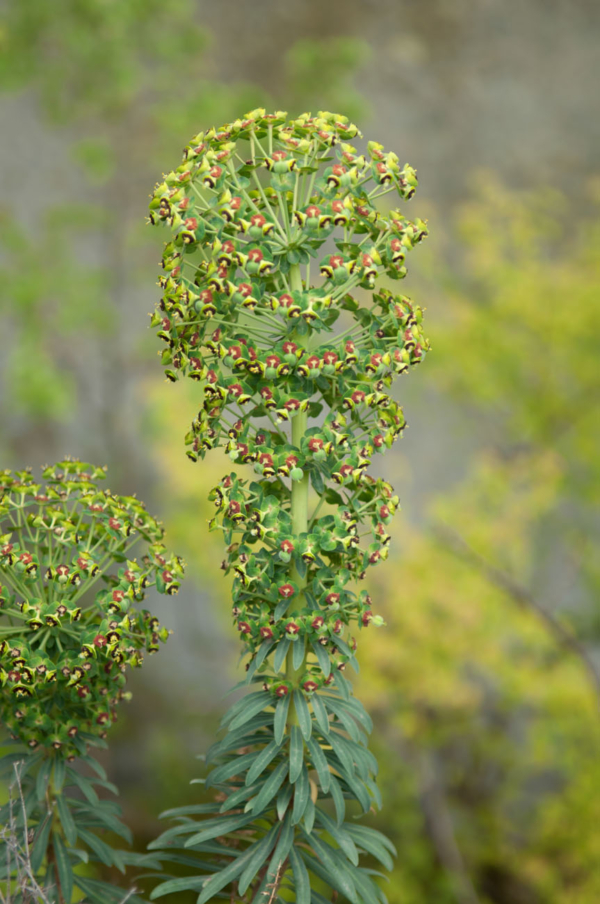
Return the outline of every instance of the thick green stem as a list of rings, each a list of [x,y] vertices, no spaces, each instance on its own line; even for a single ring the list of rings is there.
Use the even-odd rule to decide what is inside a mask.
[[[297,537],[308,530],[308,510],[309,476],[306,472],[300,481],[292,481],[291,498],[291,514],[293,535]],[[307,412],[300,412],[292,419],[292,445],[300,447],[301,440],[306,431],[308,418]],[[291,571],[291,579],[301,589],[306,586],[306,578],[301,578],[295,564]],[[295,607],[300,601],[300,596],[291,604]]]
[[[59,904],[69,904],[64,897],[59,876],[53,830],[53,826],[58,820],[56,805],[57,790],[55,784],[55,767],[53,764],[48,783],[46,799],[52,812],[52,825],[48,839],[48,843],[46,849],[46,862],[54,867],[54,876],[58,893]]]
[[[296,546],[300,534],[308,532],[308,510],[309,476],[306,472],[300,481],[292,481],[291,496],[291,509],[292,529]],[[290,575],[291,581],[298,587],[299,592],[291,603],[287,614],[291,615],[298,609],[302,608],[304,596],[302,592],[307,582],[306,576],[301,577],[294,563]],[[308,417],[307,412],[300,412],[292,418],[292,444],[300,450],[302,439],[307,429]],[[294,669],[293,662],[293,647],[290,647],[286,660],[286,677],[292,684],[296,684],[300,675],[304,672],[306,655],[299,669]],[[290,268],[290,278],[292,290],[302,291],[302,282],[299,264]],[[297,718],[294,705],[292,700],[288,717],[288,724],[293,724],[297,722]],[[299,639],[295,642],[305,644],[304,638]]]

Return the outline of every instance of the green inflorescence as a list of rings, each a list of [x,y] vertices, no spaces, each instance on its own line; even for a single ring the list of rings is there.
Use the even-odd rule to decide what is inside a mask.
[[[211,494],[217,510],[210,527],[222,531],[227,551],[222,568],[233,575],[233,615],[247,659],[246,683],[259,687],[231,707],[223,721],[228,733],[208,753],[211,771],[206,782],[218,792],[218,800],[172,811],[184,820],[152,844],[164,857],[196,865],[201,874],[169,880],[154,891],[155,897],[182,889],[198,890],[201,904],[230,889],[236,900],[288,900],[290,889],[301,904],[325,900],[314,886],[328,885],[354,903],[384,900],[367,866],[359,865],[359,853],[370,854],[389,869],[392,846],[379,832],[345,821],[346,801],[358,801],[364,813],[381,801],[375,779],[378,765],[366,745],[371,722],[343,673],[348,662],[356,667],[354,630],[383,622],[373,612],[368,592],[357,587],[369,567],[388,557],[388,526],[399,502],[388,482],[367,473],[373,456],[389,448],[406,426],[401,408],[389,393],[394,378],[422,360],[429,347],[421,329],[422,311],[408,298],[376,283],[405,277],[405,256],[427,233],[423,220],[408,221],[398,209],[383,213],[376,201],[387,193],[410,200],[418,183],[413,169],[372,141],[364,155],[348,142],[361,134],[345,117],[323,112],[288,121],[286,114],[256,110],[237,122],[196,135],[185,149],[183,163],[157,186],[150,202],[150,223],[166,223],[172,234],[163,252],[162,296],[151,322],[166,345],[161,357],[170,381],[186,376],[198,382],[202,402],[186,439],[188,457],[195,461],[219,446],[240,469],[226,474]],[[187,849],[185,854],[170,853],[178,845]]]
[[[6,883],[14,901],[29,900],[38,889],[40,900],[68,904],[77,890],[95,904],[121,899],[124,891],[77,868],[91,861],[124,870],[127,865],[160,867],[150,856],[116,849],[105,842],[95,831],[102,828],[132,841],[115,802],[99,798],[98,790],[118,793],[89,749],[107,746],[104,738],[117,716],[117,704],[131,695],[125,689],[128,667],[141,667],[145,653],[154,653],[169,634],[148,611],[138,607],[152,587],[167,595],[178,592],[184,563],[164,549],[162,527],[137,498],[117,495],[97,485],[106,478],[105,470],[70,458],[43,469],[41,481],[34,478],[30,470],[0,472],[0,721],[12,736],[0,761],[0,773],[12,786],[11,797],[0,809],[0,883]],[[22,855],[17,854],[21,837],[27,838]],[[131,557],[136,544],[142,553],[139,560]],[[141,904],[141,898],[129,895],[133,904]],[[24,875],[29,892],[21,887]]]
[[[68,459],[44,470],[42,482],[35,481],[30,471],[0,471],[0,615],[4,616],[0,625],[0,718],[12,734],[34,751],[40,745],[71,759],[87,751],[85,740],[89,735],[103,737],[116,717],[116,705],[123,698],[127,667],[140,667],[145,652],[153,653],[169,634],[148,611],[135,608],[145,597],[150,585],[165,593],[177,593],[183,568],[180,560],[166,553],[162,543],[163,529],[135,497],[121,497],[96,486],[106,475],[103,469]],[[141,539],[147,548],[141,563],[127,557],[129,552]]]

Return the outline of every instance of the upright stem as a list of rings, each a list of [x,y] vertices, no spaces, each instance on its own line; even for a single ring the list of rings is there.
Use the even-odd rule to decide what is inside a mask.
[[[297,538],[308,531],[308,510],[309,476],[306,472],[300,481],[292,481],[291,494],[291,509],[292,529],[295,541],[297,546]],[[307,429],[308,417],[308,412],[300,412],[292,418],[292,444],[299,449],[301,445],[301,441]],[[303,591],[307,583],[307,576],[301,577],[295,564],[291,568],[290,578],[300,591],[291,603],[287,614],[291,615],[297,609],[302,607]],[[304,670],[304,660],[299,669],[294,669],[293,662],[294,649],[291,645],[286,658],[286,677],[292,684],[296,684],[298,678]],[[302,291],[302,279],[299,265],[293,265],[290,270],[290,279],[292,291]],[[288,724],[298,723],[294,705],[292,700],[289,711]],[[305,638],[299,638],[295,643],[305,644]]]
[[[62,889],[59,875],[52,829],[51,830],[46,851],[47,863],[54,866],[54,870],[56,886],[58,892],[59,904],[70,904],[65,901]],[[52,811],[52,824],[56,821],[57,814],[56,811],[56,789],[54,779],[55,766],[53,765],[50,777],[48,783],[48,798]]]
[[[308,504],[309,476],[306,472],[300,481],[292,481],[291,496],[291,508],[292,530],[295,537],[308,531]],[[308,417],[307,412],[299,412],[292,420],[292,444],[299,448],[307,427]],[[305,587],[307,582],[306,577],[301,578],[295,563],[291,570],[291,579],[301,590]],[[296,599],[291,605],[296,605]],[[300,602],[300,596],[297,600]]]

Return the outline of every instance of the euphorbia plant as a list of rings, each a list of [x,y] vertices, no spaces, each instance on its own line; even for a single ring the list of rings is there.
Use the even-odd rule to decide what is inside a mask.
[[[75,884],[89,900],[102,903],[123,898],[124,891],[73,869],[90,859],[123,869],[127,863],[146,865],[149,857],[111,848],[93,829],[105,829],[129,839],[130,832],[119,819],[120,809],[110,800],[99,800],[96,787],[116,791],[99,763],[90,755],[90,747],[104,746],[108,727],[116,720],[118,703],[130,695],[124,690],[128,668],[141,666],[145,652],[155,652],[168,633],[148,611],[137,607],[153,585],[162,593],[175,593],[179,587],[183,564],[163,546],[163,528],[135,497],[118,496],[97,486],[106,475],[103,469],[68,459],[43,470],[43,481],[35,480],[30,471],[0,471],[0,722],[10,731],[12,751],[0,759],[0,770],[9,777],[14,763],[19,763],[21,801],[10,801],[0,809],[0,824],[9,823],[28,834],[29,871],[49,901],[70,904]],[[0,844],[0,880],[10,888],[16,877],[8,838]],[[142,560],[130,558],[135,545],[142,546]],[[89,766],[95,775],[87,777],[78,765]],[[8,899],[21,900],[14,887]]]
[[[359,863],[361,854],[371,855],[389,869],[393,847],[381,833],[354,822],[355,802],[365,813],[381,800],[376,783],[377,764],[366,744],[371,722],[344,673],[348,663],[355,667],[356,633],[380,621],[361,582],[368,568],[388,557],[388,526],[399,502],[388,482],[367,472],[373,455],[387,450],[406,424],[400,406],[388,394],[394,378],[422,360],[428,346],[421,329],[421,311],[410,299],[376,283],[382,278],[397,280],[405,275],[404,257],[427,233],[422,220],[408,221],[398,209],[383,214],[376,201],[388,193],[409,200],[417,184],[414,170],[373,141],[362,155],[349,142],[360,133],[345,117],[327,113],[287,120],[286,114],[257,110],[234,123],[196,135],[185,149],[183,163],[157,186],[150,205],[150,222],[167,224],[172,234],[163,252],[162,297],[152,321],[166,345],[162,357],[169,380],[186,376],[198,382],[201,404],[186,441],[192,461],[221,446],[236,466],[212,492],[217,513],[210,526],[223,532],[226,554],[222,568],[233,575],[233,617],[243,644],[250,693],[235,702],[222,721],[227,733],[209,750],[207,787],[216,790],[215,800],[169,811],[181,819],[152,845],[191,874],[162,883],[152,897],[183,889],[198,890],[198,904],[211,900],[323,902],[332,891],[355,903],[385,900],[371,869]]]

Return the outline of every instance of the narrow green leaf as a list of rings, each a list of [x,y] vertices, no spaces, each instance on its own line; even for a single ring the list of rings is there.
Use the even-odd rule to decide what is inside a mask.
[[[273,668],[275,672],[279,672],[285,660],[291,642],[288,638],[279,642],[273,661]]]
[[[349,860],[357,867],[359,860],[358,852],[355,844],[350,834],[345,831],[343,826],[339,826],[324,812],[319,808],[316,809],[316,818],[333,839],[339,846]]]
[[[46,869],[44,880],[42,886],[44,888],[50,889],[56,887],[56,870],[54,864],[49,864]]]
[[[268,858],[275,843],[279,831],[279,827],[276,823],[261,840],[253,845],[251,849],[253,853],[243,871],[238,882],[238,895],[242,898],[249,886]]]
[[[56,797],[56,806],[60,821],[64,831],[65,837],[70,846],[75,846],[77,839],[77,830],[74,819],[65,799],[61,794]]]
[[[294,691],[294,700],[295,708],[298,719],[298,723],[303,736],[306,741],[310,739],[312,731],[312,722],[309,708],[304,694],[300,691]]]
[[[352,838],[359,847],[374,857],[390,872],[393,868],[393,861],[391,853],[395,854],[394,846],[380,833],[373,830],[368,827],[351,824],[344,824],[345,833]],[[392,852],[390,850],[391,845]]]
[[[396,847],[388,837],[380,831],[354,822],[345,825],[344,827],[347,832],[355,837],[355,839],[367,837],[371,838],[379,843],[395,858],[398,853]]]
[[[263,750],[258,753],[255,760],[248,770],[245,781],[246,785],[251,785],[257,779],[276,756],[282,745],[274,740],[265,746]]]
[[[276,706],[274,720],[274,738],[277,743],[281,745],[285,733],[286,723],[290,702],[290,695],[289,694],[280,698]]]
[[[255,661],[257,668],[261,666],[263,662],[268,655],[275,644],[275,642],[273,639],[263,641],[257,652]]]
[[[233,704],[230,707],[221,719],[221,727],[224,727],[230,724],[237,715],[245,710],[247,706],[252,704],[256,700],[261,699],[265,696],[265,692],[261,690],[257,692],[248,694],[242,697]]]
[[[73,889],[73,872],[68,851],[59,835],[54,832],[52,840],[62,898],[66,902],[70,902],[72,897]]]
[[[352,748],[352,756],[355,763],[357,774],[366,782],[369,780],[372,773],[376,774],[378,771],[378,765],[372,754],[363,747],[353,743]],[[352,742],[346,741],[348,748]]]
[[[335,806],[338,825],[343,823],[345,816],[345,801],[341,787],[335,776],[330,774],[330,792]]]
[[[359,742],[360,737],[359,730],[355,721],[347,712],[343,707],[338,706],[335,698],[328,697],[323,700],[326,707],[339,721],[350,736],[355,742]]]
[[[319,496],[322,495],[325,489],[323,478],[321,473],[317,467],[313,467],[310,472],[311,482],[313,487]]]
[[[303,639],[299,639],[293,643],[292,661],[294,670],[299,670],[304,662],[305,650],[305,644]]]
[[[197,904],[204,904],[212,898],[219,892],[237,878],[244,869],[252,855],[252,849],[249,849],[221,871],[210,876],[197,900]]]
[[[191,866],[197,870],[201,865],[201,861],[197,855],[197,852],[193,852],[189,854],[184,854],[177,851],[168,850],[166,851],[161,851],[158,855],[160,862],[178,863],[187,866]],[[158,869],[162,868],[159,864]],[[157,875],[155,878],[159,878]]]
[[[56,794],[59,794],[63,787],[66,773],[66,760],[60,756],[54,759],[53,782],[53,787]]]
[[[351,699],[352,693],[352,686],[350,682],[346,679],[340,670],[335,670],[335,684],[340,691],[343,697],[347,700]]]
[[[331,660],[325,648],[319,642],[312,642],[311,646],[317,659],[319,666],[325,677],[328,677],[331,671]]]
[[[197,815],[211,813],[216,813],[218,808],[218,804],[212,803],[205,803],[201,804],[195,804],[174,808],[164,811],[159,814],[159,818],[177,817],[184,816]]]
[[[248,768],[252,765],[257,755],[255,751],[241,756],[237,756],[232,760],[222,764],[211,771],[205,781],[207,788],[227,781],[235,775],[240,775]]]
[[[305,810],[303,819],[305,830],[308,834],[312,833],[315,817],[315,807],[313,801],[309,797]]]
[[[128,843],[132,843],[132,834],[130,829],[122,823],[120,819],[114,814],[114,810],[110,806],[111,802],[102,800],[92,809],[86,805],[84,806],[77,801],[72,802],[78,805],[77,815],[79,823],[79,813],[85,814],[87,824],[95,826],[99,823],[124,838]]]
[[[291,800],[294,788],[294,786],[288,783],[279,793],[277,797],[276,807],[278,819],[282,820]]]
[[[316,858],[303,851],[302,854],[304,862],[308,869],[324,882],[328,886],[343,894],[346,894],[338,880],[336,873],[330,873],[330,870]],[[328,898],[322,895],[319,895],[313,891],[312,894],[312,900],[321,904],[321,902],[328,902]],[[349,896],[348,897],[356,904],[357,899]]]
[[[348,661],[357,673],[359,672],[360,668],[353,651],[350,647],[340,636],[333,635],[332,640],[338,647],[343,654],[348,657]]]
[[[320,696],[316,693],[312,695],[311,702],[312,707],[316,722],[323,735],[328,735],[330,728],[330,724],[328,718],[327,711]]]
[[[283,865],[287,858],[294,841],[295,834],[289,812],[286,816],[280,831],[279,837],[268,868],[267,875],[271,880]]]
[[[93,787],[92,783],[86,778],[82,776],[73,769],[69,767],[67,769],[67,774],[71,781],[77,785],[90,803],[94,805],[97,804],[99,799],[97,794]]]
[[[285,597],[278,602],[273,612],[273,616],[275,623],[284,616],[289,606],[289,602]],[[285,640],[287,641],[280,642],[278,646],[279,647],[283,646],[283,643],[289,645],[290,640]],[[276,669],[277,671],[280,669]]]
[[[295,891],[295,904],[311,904],[311,892],[309,875],[303,860],[298,850],[293,846],[289,853],[291,866],[293,871]]]
[[[96,773],[102,780],[106,781],[107,775],[105,770],[93,757],[88,754],[80,757],[79,758],[88,764]]]
[[[236,809],[247,800],[259,792],[261,786],[260,782],[256,782],[252,785],[248,786],[244,785],[231,793],[223,802],[220,808],[219,812],[224,813]]]
[[[174,840],[179,839],[181,836],[195,832],[202,823],[194,820],[186,820],[185,822],[173,826],[166,830],[159,836],[148,844],[148,850],[155,850],[160,849],[172,844]]]
[[[294,794],[292,814],[292,824],[297,825],[304,815],[310,796],[310,786],[307,768],[303,762],[297,781],[294,786]]]
[[[311,738],[307,743],[313,764],[318,775],[320,785],[324,794],[329,793],[331,775],[326,758],[320,745],[315,738]]]
[[[48,814],[43,821],[38,827],[36,832],[34,844],[31,850],[30,859],[32,871],[36,873],[41,866],[47,849],[49,836],[52,823],[52,815]]]
[[[325,492],[325,498],[327,503],[331,505],[343,507],[345,504],[343,497],[336,491],[328,487]]]
[[[153,855],[134,851],[128,851],[120,850],[118,853],[125,866],[130,866],[143,867],[154,870],[161,870],[161,864],[160,859]]]
[[[289,754],[289,781],[293,784],[299,776],[303,762],[304,745],[301,730],[297,725],[292,725],[290,729]]]
[[[342,706],[356,718],[368,735],[372,731],[373,725],[372,721],[370,717],[361,702],[357,699],[353,697],[347,700],[339,700],[338,703]]]
[[[362,868],[353,869],[352,877],[363,904],[387,904],[387,899],[381,888],[366,874],[366,869]],[[372,874],[376,874],[374,870]]]
[[[91,849],[101,862],[108,866],[115,865],[121,872],[125,873],[125,866],[119,855],[119,853],[103,841],[103,840],[93,833],[80,828],[79,833],[80,838]]]
[[[82,877],[74,873],[74,880],[76,885],[83,891],[85,896],[94,904],[120,904],[126,896],[128,904],[143,904],[143,900],[138,896],[127,893],[123,888],[100,881]]]
[[[43,760],[36,777],[36,793],[38,801],[41,801],[45,799],[49,779],[53,764],[53,761],[50,757]]]
[[[254,817],[252,814],[239,814],[232,816],[220,816],[216,818],[207,820],[199,824],[203,828],[186,841],[184,847],[189,847],[220,836],[243,827],[252,821]]]
[[[274,713],[264,713],[261,715],[255,716],[252,722],[251,726],[246,725],[234,731],[228,731],[226,735],[220,741],[213,743],[204,758],[205,764],[209,764],[217,759],[224,753],[228,752],[246,744],[247,738],[251,737],[253,733],[259,732],[262,727],[273,725]]]
[[[170,880],[157,886],[150,894],[150,899],[154,900],[165,895],[183,891],[201,891],[208,878],[207,876],[195,877],[197,876],[190,876]],[[78,885],[80,880],[76,880]]]
[[[113,783],[109,781],[100,779],[95,779],[91,782],[93,785],[97,785],[104,788],[108,790],[113,794],[118,796],[119,792],[117,786]]]
[[[372,794],[375,805],[378,809],[381,809],[383,804],[380,790],[375,781],[370,778],[364,782],[367,788]]]
[[[256,658],[253,658],[247,665],[246,672],[246,676],[244,681],[244,685],[248,685],[254,682],[252,680],[257,668]]]
[[[337,758],[342,767],[350,774],[354,773],[354,761],[344,742],[346,740],[336,731],[331,731],[328,739]]]
[[[371,799],[366,788],[364,786],[361,781],[355,779],[354,776],[343,770],[338,769],[340,776],[347,785],[350,791],[363,808],[363,812],[367,813],[371,806]]]
[[[257,695],[252,694],[248,695],[246,707],[239,713],[235,717],[229,724],[229,729],[234,730],[246,723],[256,715],[262,712],[265,708],[273,703],[273,699],[270,693],[264,691]]]
[[[343,894],[354,904],[358,904],[358,901],[354,884],[348,870],[340,866],[334,857],[333,852],[330,846],[320,839],[314,833],[309,835],[305,835],[306,840],[313,848],[319,860],[326,872],[325,877],[320,872],[320,877],[324,878],[326,882]],[[311,867],[314,868],[314,861]]]
[[[283,761],[273,770],[265,782],[253,805],[253,813],[258,814],[264,810],[279,790],[288,772],[288,765],[287,761]]]

